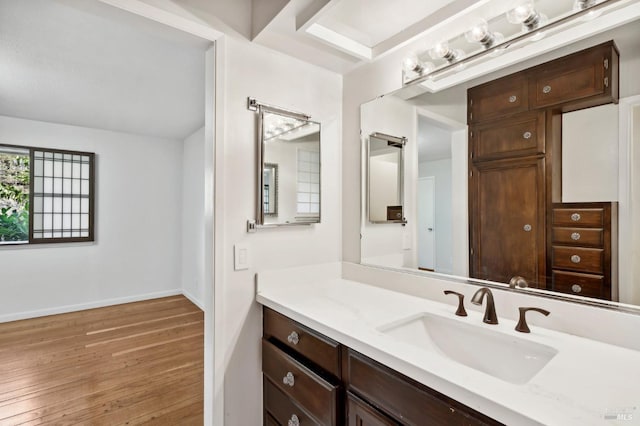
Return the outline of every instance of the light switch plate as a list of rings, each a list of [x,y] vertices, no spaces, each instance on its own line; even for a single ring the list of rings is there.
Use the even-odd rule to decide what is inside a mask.
[[[244,244],[235,244],[234,247],[234,270],[238,271],[241,270],[245,270],[249,269],[249,250],[248,245]]]

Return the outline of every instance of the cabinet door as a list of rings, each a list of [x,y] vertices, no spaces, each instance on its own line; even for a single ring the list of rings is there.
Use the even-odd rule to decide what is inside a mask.
[[[546,287],[545,278],[546,261],[545,252],[545,178],[544,159],[535,157],[518,160],[501,160],[475,164],[472,168],[470,191],[470,224],[472,252],[470,262],[471,277],[500,282],[508,282],[514,276],[518,275],[524,277],[532,287]]]
[[[348,426],[398,426],[398,424],[388,418],[383,414],[379,412],[355,396],[349,393],[347,402]]]
[[[535,111],[516,115],[506,119],[482,123],[471,127],[470,139],[471,143],[471,157],[474,162],[478,161],[493,160],[506,158],[521,157],[545,153],[545,111]]]
[[[521,73],[503,78],[469,89],[468,94],[468,123],[475,123],[490,119],[494,119],[516,113],[527,111],[529,106],[528,95],[528,79],[524,74]]]
[[[617,76],[613,72],[613,68],[617,69],[617,53],[613,44],[609,42],[559,59],[532,69],[532,77],[530,81],[530,92],[531,108],[543,108],[560,104],[567,104],[578,102],[578,108],[600,105],[617,100],[617,90],[612,90],[617,81]],[[568,105],[564,105],[563,110],[567,111],[576,109]]]

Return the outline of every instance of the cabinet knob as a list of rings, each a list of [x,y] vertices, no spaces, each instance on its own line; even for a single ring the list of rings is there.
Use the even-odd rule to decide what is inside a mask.
[[[300,425],[300,421],[297,415],[293,414],[289,420],[288,421],[288,426],[298,426]]]
[[[295,383],[295,379],[293,374],[291,372],[287,372],[287,373],[283,378],[283,384],[293,387]]]
[[[296,331],[292,331],[287,337],[287,341],[292,344],[295,345],[297,345],[299,341],[299,336],[297,332]]]
[[[575,241],[577,241],[581,238],[581,234],[578,232],[573,232],[571,235],[571,239]]]
[[[581,259],[579,255],[572,255],[570,259],[572,263],[577,264],[581,262]]]
[[[530,139],[532,137],[532,133],[528,131],[527,131],[523,133],[523,138],[526,139]]]
[[[546,94],[550,93],[552,89],[551,90],[551,86],[547,85],[545,86],[544,86],[542,90],[544,94]]]
[[[512,103],[516,102],[517,100],[517,96],[513,95],[511,95],[508,99],[509,102]]]
[[[577,284],[573,284],[571,287],[571,290],[575,293],[580,293],[582,291],[582,287],[581,286]]]
[[[529,224],[525,224],[523,228],[525,230],[523,231],[530,232],[532,230],[532,226]]]
[[[571,220],[575,222],[580,221],[581,219],[581,215],[578,213],[573,213],[571,216]]]

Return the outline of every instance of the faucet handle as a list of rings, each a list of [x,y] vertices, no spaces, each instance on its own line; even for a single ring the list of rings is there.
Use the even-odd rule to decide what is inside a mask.
[[[549,311],[539,308],[531,307],[519,307],[519,321],[515,328],[516,331],[526,333],[530,333],[530,330],[527,324],[526,319],[526,312],[531,311],[539,312],[547,317],[550,313]]]
[[[467,313],[464,307],[464,295],[455,291],[445,290],[444,293],[446,295],[453,294],[457,296],[458,296],[458,305],[457,309],[455,313],[458,316],[467,316]]]

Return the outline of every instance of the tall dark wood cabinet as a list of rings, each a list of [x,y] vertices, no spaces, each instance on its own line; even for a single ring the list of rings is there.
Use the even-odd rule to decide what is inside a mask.
[[[610,41],[481,85],[468,89],[469,159],[469,199],[470,277],[508,283],[513,276],[523,276],[530,286],[611,300],[615,280],[611,225],[605,221],[599,227],[603,238],[599,246],[557,245],[556,240],[564,235],[553,223],[554,208],[562,208],[561,168],[561,113],[617,102],[618,92],[619,55],[614,43]],[[582,265],[565,264],[566,250],[582,253]],[[596,203],[585,203],[582,208],[603,209]],[[593,238],[598,231],[586,230],[583,238]],[[584,266],[597,263],[601,257],[603,266]]]

